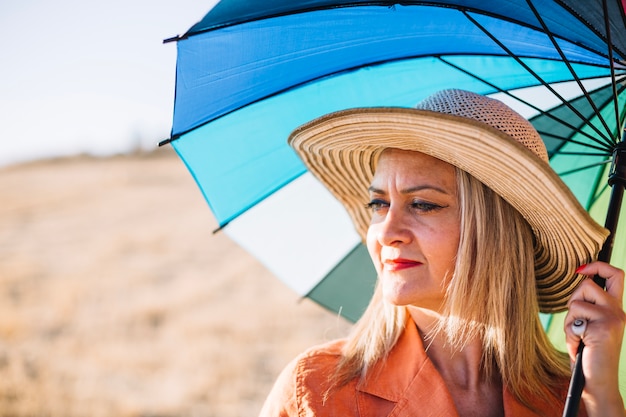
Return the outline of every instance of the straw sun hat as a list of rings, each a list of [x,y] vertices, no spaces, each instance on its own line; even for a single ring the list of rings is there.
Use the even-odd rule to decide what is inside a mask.
[[[443,90],[418,103],[417,108],[363,108],[344,110],[321,117],[296,129],[289,138],[289,142],[309,169],[334,195],[346,208],[360,236],[365,240],[370,215],[365,206],[369,198],[368,191],[378,158],[386,147],[425,153],[458,167],[472,175],[497,193],[518,210],[529,223],[536,238],[535,266],[540,310],[547,312],[563,311],[569,297],[582,277],[575,273],[576,268],[595,259],[608,232],[591,218],[560,178],[549,166],[547,152],[539,135],[529,122],[500,101],[462,90]]]

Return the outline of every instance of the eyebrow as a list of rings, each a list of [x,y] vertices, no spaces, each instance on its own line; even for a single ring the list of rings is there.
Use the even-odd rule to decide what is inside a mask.
[[[420,185],[400,190],[401,194],[408,194],[420,191],[430,189],[428,190],[433,190],[443,194],[449,195],[450,193],[443,189],[439,187],[432,185],[426,184],[424,185]],[[373,186],[368,187],[368,191],[375,194],[386,194],[386,192]]]

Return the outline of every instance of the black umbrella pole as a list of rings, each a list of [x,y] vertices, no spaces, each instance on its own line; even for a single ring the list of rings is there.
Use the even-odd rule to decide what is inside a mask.
[[[599,253],[598,260],[609,263],[613,249],[614,237],[616,231],[622,204],[624,191],[626,187],[626,132],[624,132],[621,142],[616,146],[613,157],[613,164],[609,179],[609,183],[612,187],[607,214],[605,222],[605,228],[609,230],[610,234]],[[585,344],[581,341],[578,347],[569,388],[563,413],[563,417],[573,417],[577,416],[581,397],[585,382],[584,375],[582,369],[582,356]],[[604,289],[605,286],[605,279],[596,275],[593,280]]]

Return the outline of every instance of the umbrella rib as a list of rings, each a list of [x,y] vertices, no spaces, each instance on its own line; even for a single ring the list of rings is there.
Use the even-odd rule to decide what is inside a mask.
[[[569,15],[575,16],[580,23],[582,24],[599,38],[605,40],[607,40],[603,38],[604,34],[599,31],[595,26],[591,24],[585,19],[580,15],[576,9],[572,8],[567,0],[554,0],[555,3],[565,10],[571,14]],[[615,47],[615,50],[619,50],[620,54],[623,54],[624,52]],[[622,7],[618,5],[619,10],[621,11]],[[600,51],[595,50],[596,53],[600,53],[602,55]],[[624,14],[622,10],[622,16],[624,20]],[[616,0],[614,1],[618,2],[621,0]]]
[[[583,166],[572,169],[567,171],[561,172],[559,174],[561,177],[593,168],[608,164],[612,162],[612,161],[613,160],[610,159],[603,161]]]
[[[608,51],[610,66],[611,77],[613,93],[613,101],[616,123],[617,131],[619,132],[621,124],[618,100],[617,83],[616,78],[611,34],[607,0],[602,1],[603,6],[604,18]]]
[[[600,198],[603,193],[607,190],[609,186],[608,182],[606,182],[599,191],[595,194],[589,197],[589,201],[588,203],[587,210],[589,210]],[[597,181],[596,180],[596,185],[599,185],[600,179],[599,177]]]
[[[614,79],[612,73],[611,86],[613,95],[603,103],[602,103],[601,107],[607,106],[612,101],[614,105],[615,116],[616,120],[616,135],[619,135],[619,132],[623,129],[621,129],[623,121],[621,119],[618,103],[618,99],[619,95],[623,93],[626,89],[626,84],[623,82],[626,81],[626,76],[620,77],[619,80],[616,76]],[[619,88],[617,84],[618,81],[623,84]]]
[[[557,92],[544,80],[500,41],[477,21],[468,14],[464,12],[465,16],[475,25],[488,36],[531,75],[536,79],[584,122],[586,120],[584,116]],[[605,134],[598,129],[594,124],[588,124],[604,141],[607,145],[612,147],[613,145],[610,138],[607,138]]]
[[[439,60],[452,67],[478,80],[504,94],[533,109],[540,114],[549,118],[587,137],[594,142],[602,146],[602,148],[574,141],[568,138],[557,137],[552,135],[551,136],[564,141],[569,141],[598,149],[611,151],[613,147],[608,145],[605,141],[602,141],[577,127],[557,117],[550,113],[543,110],[535,105],[512,94],[508,91],[503,89],[479,76],[451,62],[440,56],[437,56]],[[541,80],[541,84],[545,84]]]
[[[545,132],[540,132],[540,134],[545,135],[551,136],[555,139],[564,141],[562,145],[559,146],[559,149],[567,142],[581,145],[596,149],[604,150],[593,145],[588,144],[571,139],[571,137],[565,138],[558,136]],[[603,108],[611,103],[612,97],[610,97],[599,106]],[[602,142],[602,144],[609,155],[613,153],[613,146],[607,147]],[[620,89],[619,94],[626,89],[626,85]],[[563,155],[563,152],[559,151],[557,152]],[[574,129],[575,131],[579,131],[579,129]]]
[[[576,144],[585,147],[601,151],[603,156],[612,154],[612,148],[601,142],[594,140],[598,145],[591,144],[573,139],[570,137],[566,137],[558,136],[548,132],[538,130],[538,133],[542,136],[547,136],[552,138],[563,142],[563,145],[559,145],[559,149],[566,143]],[[564,152],[558,151],[559,155]],[[585,154],[589,155],[588,153]]]
[[[548,37],[553,46],[570,72],[583,94],[594,111],[598,115],[600,114],[599,110],[590,96],[589,93],[582,83],[569,61],[542,17],[537,10],[531,0],[527,0],[527,4],[539,22],[544,32]],[[599,119],[609,136],[612,137],[613,133],[603,118],[599,116]],[[614,75],[612,57],[612,51],[610,45],[610,38],[609,40],[609,56],[612,79]],[[606,0],[603,1],[606,7]],[[605,12],[605,18],[607,18],[606,11]],[[560,99],[563,99],[559,96],[556,96]]]
[[[579,152],[565,151],[561,151],[557,153],[560,155],[581,156],[591,156],[608,157],[612,154],[604,152]]]

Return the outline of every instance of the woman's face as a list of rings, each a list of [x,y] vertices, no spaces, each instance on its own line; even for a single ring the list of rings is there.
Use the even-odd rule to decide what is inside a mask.
[[[454,264],[459,242],[460,220],[455,171],[452,165],[422,153],[389,149],[381,155],[369,192],[372,217],[367,236],[367,246],[379,275],[385,299],[395,305],[412,305],[438,311],[441,306],[447,285],[454,270]]]

